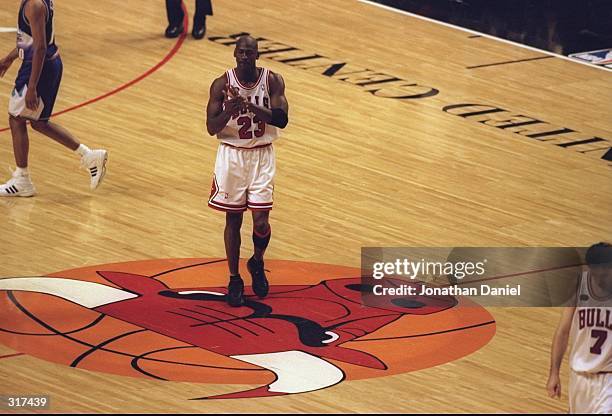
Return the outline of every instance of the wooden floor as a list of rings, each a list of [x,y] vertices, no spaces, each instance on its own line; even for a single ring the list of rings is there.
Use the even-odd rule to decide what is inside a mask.
[[[291,122],[276,145],[278,169],[272,218],[273,238],[267,257],[359,267],[361,246],[581,246],[612,237],[612,172],[601,151],[583,153],[517,133],[519,128],[502,129],[490,126],[520,115],[547,122],[551,126],[532,126],[532,132],[571,128],[575,138],[612,138],[612,79],[609,72],[554,58],[469,69],[467,67],[542,56],[537,52],[503,43],[350,0],[297,2],[269,1],[214,1],[215,16],[209,20],[207,38],[244,32],[299,49],[303,55],[318,54],[327,58],[327,66],[306,69],[261,56],[260,64],[284,75]],[[0,200],[0,277],[39,275],[90,265],[154,258],[223,257],[223,215],[206,207],[217,142],[206,134],[204,112],[210,82],[234,64],[231,45],[188,37],[174,56],[158,70],[121,92],[54,118],[91,147],[106,147],[110,153],[106,182],[93,194],[74,154],[38,134],[32,134],[30,168],[39,193],[36,198]],[[137,379],[71,369],[25,355],[0,359],[0,394],[45,392],[53,397],[52,412],[564,412],[567,408],[566,394],[560,402],[547,398],[545,388],[551,339],[560,311],[553,308],[488,308],[498,324],[495,338],[478,352],[451,363],[416,372],[345,383],[313,393],[255,400],[191,401],[185,399],[202,395],[202,385]],[[56,3],[57,39],[64,62],[64,78],[55,110],[60,111],[106,93],[142,75],[164,59],[177,43],[161,36],[166,25],[163,4],[142,0],[66,0]],[[423,87],[405,87],[404,91],[440,90],[437,95],[418,99],[383,98],[339,75],[367,69],[392,76]],[[443,112],[445,106],[464,103],[491,105],[508,111],[489,114],[495,122]],[[15,27],[18,0],[0,4],[0,27]],[[14,166],[9,131],[0,132],[0,166]],[[17,64],[0,81],[0,108],[6,108]],[[14,33],[0,33],[0,50],[7,52],[14,46]],[[243,257],[250,256],[249,219],[243,234]],[[321,75],[328,65],[347,63],[335,76]],[[0,357],[16,351],[0,345]],[[567,392],[567,364],[562,378]],[[380,94],[399,94],[398,90],[386,90]]]

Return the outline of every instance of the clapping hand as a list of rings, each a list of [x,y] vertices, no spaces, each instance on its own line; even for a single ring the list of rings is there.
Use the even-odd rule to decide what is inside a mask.
[[[241,110],[245,107],[246,103],[245,99],[239,95],[239,92],[237,88],[226,85],[226,89],[223,91],[224,97],[224,106],[226,111],[233,114]]]

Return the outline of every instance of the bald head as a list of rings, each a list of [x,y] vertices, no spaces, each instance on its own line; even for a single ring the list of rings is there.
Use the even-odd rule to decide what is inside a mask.
[[[234,52],[234,56],[236,60],[237,68],[241,70],[245,70],[254,71],[255,69],[256,61],[259,57],[257,40],[251,36],[246,35],[239,38],[236,44]]]
[[[239,37],[237,42],[236,47],[243,47],[254,48],[256,51],[258,48],[258,44],[257,40],[253,37],[249,35],[244,35],[240,37]]]

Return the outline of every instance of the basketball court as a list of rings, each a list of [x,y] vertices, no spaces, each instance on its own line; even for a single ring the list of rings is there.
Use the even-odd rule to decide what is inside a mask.
[[[612,228],[611,71],[359,1],[216,1],[204,40],[163,38],[166,21],[164,5],[142,0],[56,1],[56,39],[65,66],[54,118],[91,147],[109,149],[108,173],[100,189],[90,193],[87,176],[72,153],[39,134],[30,132],[30,171],[39,193],[35,198],[0,198],[0,278],[29,278],[28,288],[0,289],[0,396],[48,396],[49,406],[39,412],[127,413],[496,412],[567,412],[567,364],[563,362],[563,399],[549,399],[546,390],[551,342],[561,308],[477,306],[461,299],[444,299],[409,314],[395,307],[356,307],[362,247],[581,247],[610,238]],[[218,140],[207,135],[205,110],[211,82],[236,63],[232,55],[237,36],[246,32],[259,39],[260,65],[284,76],[290,123],[276,143],[277,173],[271,223],[274,235],[265,256],[276,319],[262,322],[215,301],[228,282],[223,241],[224,215],[207,207]],[[348,341],[340,346],[311,347],[294,315],[327,327],[342,328]],[[3,54],[13,49],[18,0],[0,4],[0,47]],[[0,120],[0,165],[14,167],[8,116]],[[18,66],[17,62],[0,81],[0,108],[6,108]],[[79,280],[70,299],[53,288],[41,289],[39,277],[54,278],[58,285]],[[246,215],[241,259],[251,256],[250,218]],[[171,308],[177,321],[159,319],[162,308]],[[90,294],[101,289],[110,292],[104,301]],[[284,394],[268,394],[271,384]],[[191,19],[194,2],[185,2]]]

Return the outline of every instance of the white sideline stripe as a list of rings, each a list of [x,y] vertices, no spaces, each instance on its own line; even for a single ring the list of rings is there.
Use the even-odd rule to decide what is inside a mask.
[[[0,27],[0,33],[12,33],[17,32],[17,29],[12,27]]]
[[[584,65],[593,68],[609,72],[609,69],[568,57],[563,55],[522,44],[480,32],[430,18],[422,16],[416,14],[377,3],[367,0],[358,0],[359,2],[381,8],[390,11],[414,17],[423,20],[459,30],[502,42],[530,50],[535,51],[572,62]]]

